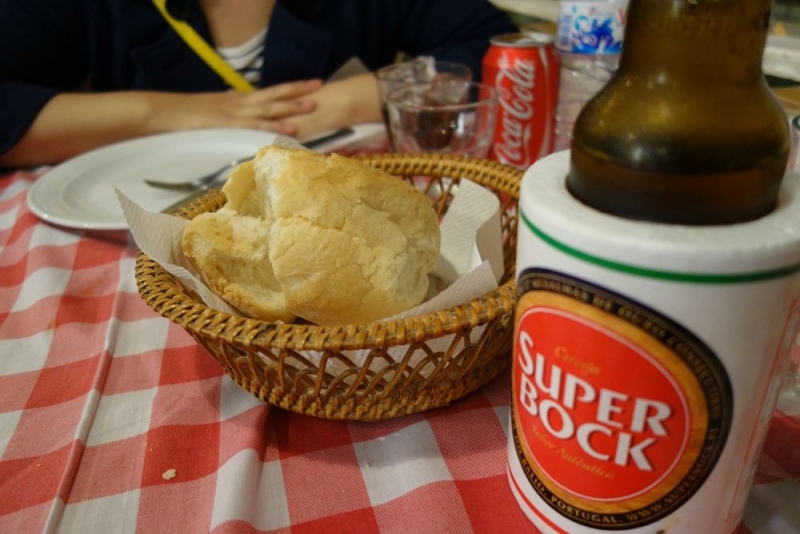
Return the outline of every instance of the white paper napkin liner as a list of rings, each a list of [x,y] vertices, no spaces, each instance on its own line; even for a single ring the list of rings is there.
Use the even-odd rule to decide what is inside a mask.
[[[440,262],[434,272],[448,285],[453,283],[458,278],[482,264],[484,260],[488,260],[495,274],[495,282],[499,282],[504,270],[502,242],[500,231],[500,204],[496,196],[488,192],[481,186],[467,179],[461,179],[453,200],[440,225],[441,237]]]
[[[390,320],[435,312],[469,300],[496,289],[503,268],[501,228],[499,222],[499,203],[494,195],[484,188],[466,179],[462,179],[447,212],[441,221],[442,241],[439,264],[432,275],[454,279],[443,291],[416,307],[382,320]],[[181,242],[183,231],[188,221],[171,215],[146,210],[134,202],[122,190],[116,188],[117,195],[134,241],[141,250],[198,295],[208,306],[227,313],[238,314],[235,310],[209,289],[193,271],[183,253]],[[293,148],[303,148],[294,139],[278,136],[273,144]]]
[[[190,271],[191,267],[182,252],[181,239],[188,220],[166,214],[147,211],[127,197],[123,192],[116,188],[121,207],[132,236],[139,249],[159,264],[188,288],[194,291],[203,302],[210,307],[231,314],[239,313],[218,296]]]

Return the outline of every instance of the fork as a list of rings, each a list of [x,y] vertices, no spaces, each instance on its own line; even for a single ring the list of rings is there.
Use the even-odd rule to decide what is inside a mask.
[[[149,179],[145,179],[144,182],[151,186],[168,190],[190,192],[201,191],[205,191],[211,188],[214,183],[228,171],[242,163],[253,159],[254,155],[240,158],[229,163],[217,170],[206,175],[184,182],[172,182]],[[351,127],[346,127],[336,131],[302,143],[306,148],[311,149],[324,144],[355,133],[355,130]]]
[[[209,189],[211,185],[215,180],[242,163],[252,160],[254,156],[250,156],[239,158],[226,164],[220,168],[210,173],[185,182],[171,182],[147,179],[144,180],[148,185],[164,189],[176,191],[185,191],[189,192],[193,191]]]

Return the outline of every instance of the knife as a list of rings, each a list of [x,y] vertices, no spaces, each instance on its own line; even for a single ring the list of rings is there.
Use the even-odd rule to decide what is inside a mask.
[[[205,186],[195,191],[178,201],[163,209],[161,213],[170,213],[176,210],[185,204],[202,196],[211,190],[221,188],[227,178],[227,173],[220,180],[216,180]],[[355,133],[353,127],[346,127],[325,135],[300,143],[305,147],[309,149],[313,149],[324,144],[346,137]]]
[[[350,135],[354,134],[355,130],[351,127],[346,127],[325,135],[301,143],[303,146],[309,149],[313,149],[319,146]]]

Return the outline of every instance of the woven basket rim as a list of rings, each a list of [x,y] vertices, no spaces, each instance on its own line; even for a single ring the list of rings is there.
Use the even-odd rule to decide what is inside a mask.
[[[248,348],[278,348],[296,350],[352,350],[382,348],[423,341],[472,328],[512,312],[515,304],[516,283],[513,276],[494,290],[454,306],[431,313],[396,320],[381,319],[368,323],[358,323],[343,325],[322,325],[299,323],[275,323],[233,314],[212,308],[183,289],[179,282],[157,262],[141,251],[137,256],[135,276],[140,295],[153,310],[195,334],[203,337],[224,338],[226,342]],[[506,193],[518,200],[518,183],[524,172],[487,159],[452,155],[395,153],[383,155],[352,156],[365,162],[390,160],[401,164],[411,161],[433,167],[466,166],[490,173],[501,172],[508,177],[511,187]],[[175,215],[189,219],[205,210],[196,210],[206,202],[224,202],[222,192],[212,191],[182,207]],[[167,290],[150,291],[156,282]]]

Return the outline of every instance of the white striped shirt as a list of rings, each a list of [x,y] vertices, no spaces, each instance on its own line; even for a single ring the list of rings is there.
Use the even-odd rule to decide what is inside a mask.
[[[220,55],[227,63],[241,74],[255,87],[259,86],[261,75],[261,69],[263,62],[263,52],[267,30],[265,29],[244,43],[240,45],[232,47],[218,47],[217,51]]]

